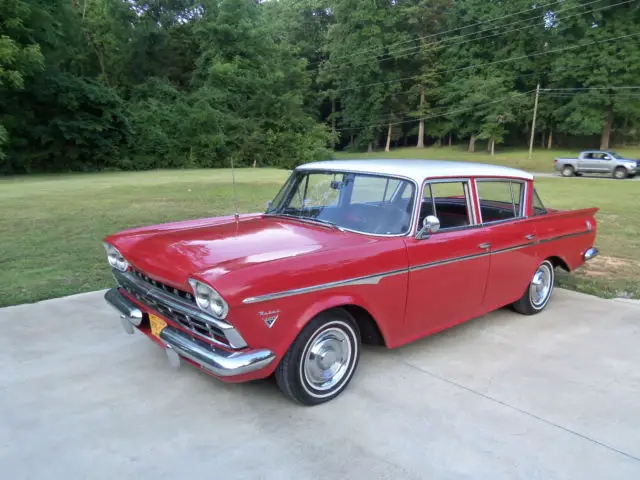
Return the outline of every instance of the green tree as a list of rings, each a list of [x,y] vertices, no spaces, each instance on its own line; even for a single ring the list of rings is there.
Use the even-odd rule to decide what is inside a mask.
[[[633,2],[604,10],[595,11],[587,8],[582,15],[565,20],[560,16],[554,23],[564,29],[558,43],[580,46],[555,57],[552,67],[552,80],[549,87],[568,89],[567,101],[556,110],[555,118],[563,132],[578,135],[600,134],[600,149],[610,148],[612,130],[628,122],[637,124],[640,119],[640,106],[630,95],[630,91],[614,89],[618,87],[637,84],[640,77],[640,43],[637,36],[640,22],[640,5]],[[614,41],[605,41],[617,37],[627,37]],[[620,2],[606,1],[602,4],[616,4]],[[568,0],[567,5],[576,4],[575,0]]]

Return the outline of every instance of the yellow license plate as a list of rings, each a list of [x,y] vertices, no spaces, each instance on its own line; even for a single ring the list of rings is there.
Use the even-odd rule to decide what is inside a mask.
[[[167,324],[164,320],[157,316],[152,314],[149,314],[150,325],[152,334],[158,338],[161,332],[167,325]]]

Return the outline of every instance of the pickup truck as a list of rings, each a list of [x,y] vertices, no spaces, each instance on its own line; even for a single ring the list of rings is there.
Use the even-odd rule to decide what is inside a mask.
[[[603,174],[612,175],[615,179],[633,178],[640,169],[640,161],[626,158],[612,151],[595,150],[581,152],[578,158],[556,158],[554,161],[554,169],[561,172],[562,176],[568,177],[581,175],[585,173]]]
[[[349,160],[315,162],[297,167],[264,212],[192,220],[134,228],[104,238],[108,262],[117,284],[105,294],[106,301],[117,310],[126,333],[140,332],[163,349],[171,365],[189,364],[225,382],[243,382],[273,376],[284,395],[304,405],[315,405],[331,400],[347,387],[358,365],[362,344],[378,344],[392,349],[508,305],[524,316],[542,312],[551,301],[557,267],[572,272],[597,255],[595,208],[560,211],[543,206],[530,173],[501,166],[422,160]],[[389,372],[366,371],[385,382]]]

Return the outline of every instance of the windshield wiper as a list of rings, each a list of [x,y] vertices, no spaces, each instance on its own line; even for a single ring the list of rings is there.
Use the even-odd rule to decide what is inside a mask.
[[[293,214],[278,213],[268,212],[264,215],[275,216],[280,216],[299,220],[304,221],[309,221],[314,223],[318,223],[336,228],[338,230],[344,232],[345,230],[344,228],[333,222],[326,220],[318,219],[310,217],[291,215]]]

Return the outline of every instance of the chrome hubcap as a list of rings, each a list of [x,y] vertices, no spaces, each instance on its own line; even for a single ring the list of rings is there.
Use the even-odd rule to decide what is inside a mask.
[[[317,390],[327,390],[333,387],[342,380],[347,372],[352,356],[352,348],[346,333],[342,329],[334,328],[330,328],[320,333],[311,343],[304,358],[304,368],[303,368],[305,379],[311,387]]]
[[[531,283],[530,296],[531,303],[536,307],[543,306],[549,296],[551,291],[553,278],[551,268],[545,264],[539,267],[535,274]]]

